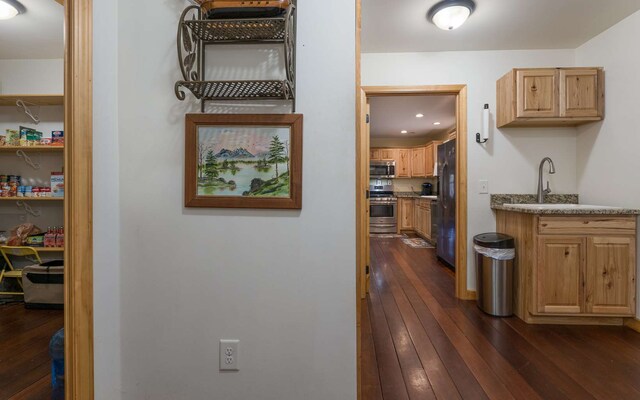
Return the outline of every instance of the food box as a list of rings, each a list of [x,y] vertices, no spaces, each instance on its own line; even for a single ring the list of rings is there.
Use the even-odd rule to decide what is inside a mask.
[[[6,131],[6,135],[5,144],[8,146],[18,146],[20,142],[20,133],[16,130],[7,129]]]
[[[64,197],[64,176],[62,172],[51,172],[51,197]]]
[[[52,136],[51,141],[53,145],[60,145],[58,146],[64,145],[64,132],[62,131],[52,131]]]

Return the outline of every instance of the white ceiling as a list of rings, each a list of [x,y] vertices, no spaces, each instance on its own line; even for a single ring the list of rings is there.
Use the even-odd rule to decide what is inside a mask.
[[[449,130],[454,127],[456,122],[455,113],[455,96],[437,95],[439,96],[396,96],[370,97],[370,134],[372,138],[400,138],[423,137]],[[418,113],[424,114],[423,118],[415,117]],[[439,126],[432,125],[435,122],[442,122]],[[407,130],[408,134],[402,134],[401,130]]]
[[[26,7],[27,12],[8,20],[0,20],[0,59],[50,59],[63,58],[64,50],[63,36],[64,32],[64,8],[54,0],[19,0]]]
[[[574,49],[633,13],[640,9],[640,0],[476,0],[476,10],[463,26],[453,31],[444,31],[427,21],[426,12],[439,0],[367,0],[362,2],[362,51],[367,53],[489,50],[546,49]]]

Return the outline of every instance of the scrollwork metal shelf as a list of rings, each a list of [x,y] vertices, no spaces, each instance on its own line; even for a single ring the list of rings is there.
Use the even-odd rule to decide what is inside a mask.
[[[177,44],[178,57],[183,78],[175,83],[175,94],[179,100],[184,100],[186,96],[185,89],[191,92],[201,103],[201,111],[204,112],[206,101],[241,100],[292,100],[292,110],[295,111],[295,2],[293,2],[281,17],[267,18],[235,19],[203,19],[199,6],[189,6],[182,13],[178,27]],[[282,43],[284,47],[284,55],[286,80],[246,80],[212,81],[204,79],[205,63],[205,49],[206,45],[229,44],[249,44],[253,43]]]

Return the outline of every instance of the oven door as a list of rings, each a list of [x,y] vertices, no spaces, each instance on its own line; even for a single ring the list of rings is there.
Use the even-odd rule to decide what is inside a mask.
[[[370,229],[372,233],[378,233],[395,232],[397,229],[397,201],[381,201],[371,200],[370,205]]]

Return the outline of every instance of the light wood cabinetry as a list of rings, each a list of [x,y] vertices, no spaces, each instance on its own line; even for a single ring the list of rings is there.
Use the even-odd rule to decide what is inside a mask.
[[[426,177],[426,151],[425,147],[420,147],[411,149],[412,154],[411,157],[411,165],[412,177]]]
[[[411,155],[412,153],[410,149],[398,149],[398,156],[396,162],[396,176],[399,178],[411,178]]]
[[[416,233],[428,240],[431,240],[431,200],[425,199],[416,199],[415,210],[415,220],[414,224]]]
[[[380,149],[380,154],[381,160],[391,160],[396,161],[396,159],[397,149]]]
[[[497,128],[505,127],[528,126],[573,126],[600,120],[604,117],[604,73],[602,68],[540,68],[538,69],[513,69],[497,81]]]
[[[515,313],[527,323],[622,324],[622,317],[635,316],[636,296],[635,276],[636,272],[636,216],[554,216],[550,215],[544,216],[497,210],[497,231],[516,237],[515,284]]]
[[[370,148],[370,160],[373,161],[378,161],[382,159],[381,156],[381,149],[372,148],[371,150]]]
[[[581,273],[585,258],[585,242],[584,238],[566,237],[549,237],[541,236],[538,243],[538,266],[535,271],[537,308],[538,313],[579,313],[583,311],[582,307],[583,289]]]
[[[399,212],[398,231],[403,231],[414,230],[414,198],[401,198],[398,200]]]

